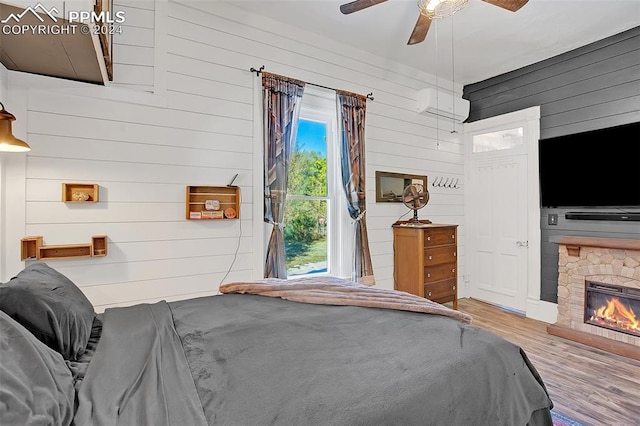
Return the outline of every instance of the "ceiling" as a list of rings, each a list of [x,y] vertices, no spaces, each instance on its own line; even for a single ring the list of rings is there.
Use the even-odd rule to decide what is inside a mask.
[[[236,6],[341,42],[398,63],[407,65],[462,85],[470,84],[535,63],[640,25],[640,0],[531,0],[517,12],[510,12],[479,0],[470,0],[466,6],[452,17],[434,21],[424,42],[410,46],[406,44],[418,17],[417,0],[391,0],[348,15],[342,15],[338,6],[350,0],[234,0],[229,2]]]

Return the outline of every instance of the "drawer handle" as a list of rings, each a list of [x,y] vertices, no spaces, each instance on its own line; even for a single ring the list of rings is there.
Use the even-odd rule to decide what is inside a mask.
[[[430,278],[431,276],[431,274],[429,273],[427,273],[427,278]]]
[[[455,235],[453,233],[451,236],[452,239],[455,239]]]
[[[430,241],[431,239],[430,235],[429,237],[428,235],[427,240]]]
[[[452,290],[456,290],[456,286],[454,285],[452,288]]]
[[[429,255],[428,258],[428,260],[432,260],[433,259],[432,255]]]
[[[455,268],[452,268],[451,272],[452,270],[452,273],[455,273]]]
[[[453,252],[453,256],[456,257],[457,255],[457,253],[455,252]]]
[[[430,292],[428,292],[428,296],[431,297],[432,295],[432,293]]]

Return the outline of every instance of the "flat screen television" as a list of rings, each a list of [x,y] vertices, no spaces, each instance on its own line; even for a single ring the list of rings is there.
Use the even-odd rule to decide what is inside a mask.
[[[540,196],[541,208],[559,207],[590,207],[611,208],[640,207],[640,122],[630,124],[563,136],[539,140],[539,162]]]

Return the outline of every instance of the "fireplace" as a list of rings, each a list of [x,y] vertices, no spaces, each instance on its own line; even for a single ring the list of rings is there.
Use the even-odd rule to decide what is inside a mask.
[[[585,304],[584,321],[585,323],[640,337],[640,289],[631,288],[592,281],[585,281]]]
[[[640,240],[609,239],[585,237],[567,236],[559,238],[558,291],[558,309],[557,322],[546,327],[549,333],[618,354],[640,360],[640,331],[637,326],[640,315]]]

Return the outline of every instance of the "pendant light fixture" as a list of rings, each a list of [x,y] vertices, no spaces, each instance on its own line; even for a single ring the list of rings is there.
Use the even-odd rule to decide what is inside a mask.
[[[0,107],[2,108],[0,111],[0,151],[7,152],[24,152],[32,150],[27,143],[13,136],[12,131],[12,121],[16,120],[15,116],[9,112],[5,110],[4,105],[0,101]]]

